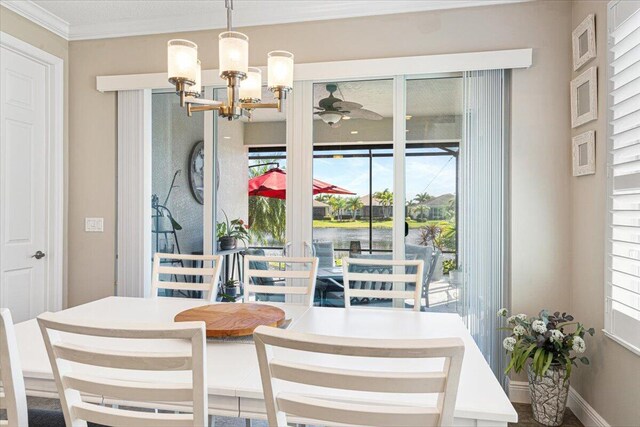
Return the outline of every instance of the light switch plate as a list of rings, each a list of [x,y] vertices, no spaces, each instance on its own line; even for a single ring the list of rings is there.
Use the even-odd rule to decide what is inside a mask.
[[[103,232],[104,230],[104,219],[102,218],[85,218],[85,231],[88,232]]]

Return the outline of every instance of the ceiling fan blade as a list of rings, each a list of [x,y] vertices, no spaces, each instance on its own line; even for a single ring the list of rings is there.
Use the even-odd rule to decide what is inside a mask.
[[[362,105],[354,102],[344,101],[337,101],[332,104],[333,107],[342,110],[351,111],[353,110],[362,108]]]
[[[369,110],[365,109],[358,109],[350,111],[349,116],[353,118],[359,119],[374,120],[381,120],[383,117],[379,114]]]
[[[323,108],[318,106],[317,106],[312,107],[317,110],[322,110],[320,111],[324,110]]]

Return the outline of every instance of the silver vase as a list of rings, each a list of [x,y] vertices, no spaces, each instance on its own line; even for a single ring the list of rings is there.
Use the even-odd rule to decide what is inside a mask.
[[[537,376],[529,364],[527,369],[532,408],[534,419],[541,424],[548,426],[562,426],[569,389],[569,379],[564,380],[566,370],[560,366],[551,366],[543,376]]]

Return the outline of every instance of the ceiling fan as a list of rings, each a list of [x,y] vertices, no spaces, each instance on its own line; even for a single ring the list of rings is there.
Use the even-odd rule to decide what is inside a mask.
[[[363,108],[361,104],[354,102],[344,101],[334,96],[334,92],[338,91],[338,86],[335,84],[326,84],[326,90],[331,94],[319,101],[318,106],[313,108],[320,110],[313,113],[318,115],[324,122],[333,128],[339,127],[341,120],[353,118],[371,120],[381,120],[383,117],[379,114]]]

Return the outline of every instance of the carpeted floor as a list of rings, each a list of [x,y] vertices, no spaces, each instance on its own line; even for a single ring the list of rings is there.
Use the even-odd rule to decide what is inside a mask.
[[[530,404],[522,404],[514,403],[514,407],[518,413],[519,422],[516,424],[509,424],[509,426],[526,427],[538,427],[542,425],[533,420],[531,408]],[[28,398],[28,406],[32,408],[60,410],[59,402],[53,399],[33,398]],[[240,418],[220,417],[215,417],[215,427],[245,427],[245,420]],[[564,419],[563,427],[584,427],[582,423],[577,419],[570,409],[567,409]],[[252,420],[251,427],[267,427],[266,421],[262,420]]]

